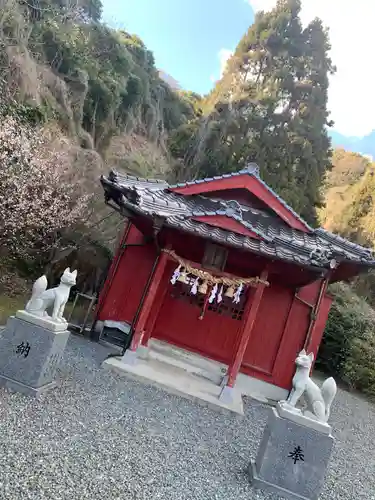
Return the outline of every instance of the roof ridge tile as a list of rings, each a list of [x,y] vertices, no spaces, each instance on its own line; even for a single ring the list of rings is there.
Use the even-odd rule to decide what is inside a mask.
[[[113,174],[107,178],[102,176],[101,181],[107,193],[115,192],[113,199],[118,206],[123,204],[136,212],[151,216],[157,213],[168,220],[176,216],[181,221],[194,227],[194,231],[199,233],[197,225],[205,223],[194,221],[194,217],[210,215],[222,215],[230,217],[260,236],[267,245],[276,248],[278,252],[288,253],[294,251],[296,255],[295,260],[300,257],[303,264],[316,260],[314,256],[315,249],[321,250],[325,254],[329,253],[334,259],[339,256],[353,262],[365,263],[371,266],[375,265],[375,258],[372,250],[351,242],[340,236],[321,228],[314,229],[309,234],[300,230],[291,228],[284,222],[258,209],[239,204],[241,211],[227,210],[227,200],[207,197],[200,194],[185,196],[171,191],[159,182],[160,188],[155,189],[155,184],[139,186],[133,178],[129,179],[126,175],[117,177]],[[232,231],[221,229],[215,228],[216,234],[222,234],[226,241],[238,241],[240,234]],[[244,246],[250,251],[254,244],[250,242],[251,238],[242,236],[250,241]],[[329,265],[320,261],[320,266]],[[136,196],[129,194],[135,192]]]

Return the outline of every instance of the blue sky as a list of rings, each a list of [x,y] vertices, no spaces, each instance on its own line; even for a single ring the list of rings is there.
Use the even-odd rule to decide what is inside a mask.
[[[103,0],[104,10],[104,19],[112,25],[123,28],[127,31],[138,35],[154,54],[157,67],[163,70],[177,80],[184,89],[190,90],[201,93],[207,93],[213,86],[213,79],[218,79],[220,75],[220,50],[233,50],[242,36],[253,22],[254,16],[252,8],[246,0]]]
[[[102,0],[104,5],[104,20],[116,27],[121,27],[140,36],[155,56],[157,66],[175,78],[183,88],[205,94],[213,87],[212,79],[218,79],[220,75],[220,51],[227,52],[234,49],[241,37],[252,23],[255,11],[273,9],[277,0]],[[356,0],[355,7],[351,0],[301,0],[302,6],[301,16],[304,26],[316,17],[320,17],[329,29],[332,48],[330,56],[339,70],[330,79],[329,99],[328,106],[337,131],[345,135],[363,137],[375,128],[375,94],[372,89],[375,78],[375,65],[371,63],[375,17],[375,2],[371,0]],[[357,50],[353,40],[360,40],[361,50]]]

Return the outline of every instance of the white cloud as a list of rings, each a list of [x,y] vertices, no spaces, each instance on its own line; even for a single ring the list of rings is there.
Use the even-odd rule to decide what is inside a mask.
[[[373,162],[374,161],[374,157],[372,155],[368,154],[360,153],[363,157],[367,158],[370,162]]]
[[[233,53],[232,51],[228,49],[223,48],[219,51],[218,55],[220,63],[220,78],[221,78],[226,68],[227,63],[229,59],[232,55]]]
[[[302,0],[302,8],[301,17],[304,25],[316,17],[321,18],[324,24],[330,29],[331,57],[337,68],[337,73],[331,79],[329,94],[329,108],[331,112],[331,117],[335,122],[335,129],[344,135],[362,136],[367,134],[375,128],[375,66],[373,62],[373,34],[375,23],[375,2],[371,0],[320,0]],[[254,10],[269,10],[275,6],[277,0],[247,0]]]
[[[226,68],[227,63],[230,57],[231,57],[233,53],[234,52],[229,49],[225,48],[221,48],[223,49],[220,49],[217,55],[220,65],[220,71],[219,75],[210,74],[210,81],[214,83],[215,83],[222,77],[224,72]]]

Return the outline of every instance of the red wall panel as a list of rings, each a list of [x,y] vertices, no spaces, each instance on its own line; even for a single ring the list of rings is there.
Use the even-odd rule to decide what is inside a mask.
[[[311,318],[311,307],[295,298],[293,289],[271,279],[271,285],[265,290],[253,331],[246,350],[241,370],[245,373],[289,390],[295,369],[294,361],[305,340]],[[172,260],[167,266],[160,285],[146,325],[152,336],[198,353],[221,362],[230,363],[236,347],[242,320],[207,309],[203,319],[199,319],[201,308],[185,299],[173,297],[173,287],[170,283],[170,278],[176,265]],[[124,248],[118,266],[103,302],[98,319],[102,320],[109,319],[129,322],[133,320],[156,258],[156,249],[152,243],[145,246]],[[204,250],[204,242],[193,236],[179,237],[174,233],[168,233],[168,237],[177,253],[200,263]],[[229,252],[226,270],[238,275],[258,275],[263,259],[255,257],[248,259],[246,254],[239,252]],[[316,355],[321,340],[332,300],[325,296],[312,333],[310,349]],[[306,302],[313,305],[317,300],[320,282],[316,282],[300,289],[297,295]],[[126,244],[143,243],[143,235],[132,225],[126,239]]]
[[[136,312],[153,265],[156,255],[155,247],[150,243],[146,246],[132,247],[125,248],[107,295],[100,311],[98,319],[103,320],[110,320],[123,321],[131,323]],[[143,237],[141,233],[132,225],[125,244],[142,243]]]
[[[297,355],[303,347],[311,320],[311,307],[295,298],[292,304],[278,353],[276,358],[272,376],[273,383],[290,390],[292,378],[295,372],[295,360]],[[309,351],[313,352],[316,359],[318,348],[323,334],[331,303],[331,299],[327,296],[323,299],[313,331]],[[298,296],[308,303],[314,305],[318,298],[321,281],[317,281],[299,290]]]
[[[314,281],[314,282],[308,285],[301,288],[298,292],[298,297],[304,301],[309,303],[309,304],[313,305],[316,303],[320,289],[321,283],[321,281]]]
[[[243,365],[244,367],[271,375],[285,327],[291,303],[293,299],[293,292],[279,285],[271,284],[264,292],[252,334],[244,356]]]
[[[283,388],[290,389],[291,385],[291,381],[295,371],[295,360],[297,355],[303,346],[309,326],[311,314],[311,309],[305,304],[294,298],[288,317],[279,350],[275,362],[272,377],[273,383]]]

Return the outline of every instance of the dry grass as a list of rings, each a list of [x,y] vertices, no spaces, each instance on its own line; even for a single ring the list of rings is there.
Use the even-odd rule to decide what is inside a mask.
[[[106,162],[108,166],[118,169],[137,176],[159,178],[165,178],[171,169],[169,160],[165,152],[161,147],[142,136],[135,134],[128,134],[130,135],[114,136],[106,153]]]
[[[343,186],[333,187],[328,189],[325,194],[325,205],[322,209],[318,210],[318,214],[320,222],[325,229],[338,232],[342,228],[342,215],[343,213],[351,203],[350,190],[351,185],[345,185]]]
[[[0,325],[5,325],[9,317],[14,314],[18,309],[22,309],[24,308],[28,298],[24,296],[12,297],[5,295],[0,295]]]
[[[0,295],[0,326],[5,325],[7,321],[10,316],[15,314],[17,310],[24,309],[26,303],[29,297],[23,296],[10,297],[6,295]],[[78,304],[74,310],[72,318],[72,322],[76,324],[81,324],[83,321],[87,311],[88,303],[86,304]],[[64,316],[68,319],[72,311],[73,303],[69,302],[66,307]],[[92,316],[91,314],[88,321],[92,320]]]
[[[73,302],[69,302],[66,306],[65,312],[64,316],[69,320],[70,317],[70,322],[74,324],[79,325],[83,324],[84,319],[87,313],[89,305],[89,300],[83,301],[78,301],[73,311]],[[88,319],[89,323],[92,319],[92,311]]]

